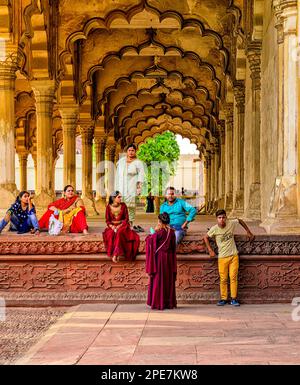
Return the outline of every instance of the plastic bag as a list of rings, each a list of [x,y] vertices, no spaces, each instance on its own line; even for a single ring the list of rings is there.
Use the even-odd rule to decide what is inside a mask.
[[[56,215],[57,217],[59,213],[57,209],[51,216],[49,220],[49,229],[48,231],[49,235],[58,235],[61,231],[63,227],[63,222],[59,219],[56,218]]]

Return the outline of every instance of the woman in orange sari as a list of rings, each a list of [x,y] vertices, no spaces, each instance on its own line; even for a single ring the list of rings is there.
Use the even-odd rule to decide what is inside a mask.
[[[119,191],[115,191],[109,198],[109,203],[106,208],[106,219],[107,227],[103,233],[103,238],[108,256],[111,257],[113,262],[118,262],[121,256],[130,261],[134,260],[138,252],[140,241],[138,234],[130,228],[127,205],[121,201],[122,197]]]
[[[52,214],[57,210],[59,211],[60,215],[63,219],[63,227],[62,232],[81,233],[88,234],[88,226],[86,220],[85,212],[85,208],[82,200],[79,196],[75,195],[73,186],[67,185],[64,189],[64,197],[51,203],[48,207],[48,209],[39,221],[39,225],[41,229],[49,229],[49,220]]]

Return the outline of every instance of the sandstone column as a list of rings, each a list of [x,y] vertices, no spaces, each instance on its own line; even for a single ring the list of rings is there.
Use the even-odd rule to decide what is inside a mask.
[[[34,163],[34,167],[35,183],[35,193],[36,195],[37,187],[37,163],[36,154],[32,154],[32,156]]]
[[[225,206],[225,173],[226,169],[225,158],[225,121],[221,121],[219,126],[220,134],[221,152],[220,157],[221,155],[221,170],[220,175],[219,173],[221,179],[220,184],[220,193],[219,191],[220,198],[218,206],[218,208],[224,208]]]
[[[215,172],[216,178],[216,193],[215,206],[215,210],[219,209],[218,208],[218,202],[220,197],[219,180],[220,159],[220,147],[218,143],[215,148],[216,154]]]
[[[95,137],[94,144],[95,146],[96,162],[96,206],[98,211],[103,211],[106,205],[106,201],[105,180],[105,153],[106,139],[103,137]]]
[[[249,197],[248,202],[245,202],[245,214],[246,218],[259,220],[261,217],[261,198],[260,163],[260,137],[261,115],[260,107],[261,97],[261,45],[260,41],[255,43],[250,43],[247,50],[247,56],[251,72],[252,86],[252,126],[250,143],[247,143],[247,151],[249,152],[251,161],[250,174],[246,178],[250,178],[249,193]]]
[[[15,200],[17,192],[15,181],[15,113],[14,108],[15,84],[17,65],[17,53],[15,53],[6,58],[0,62],[0,139],[0,194],[1,198],[0,203],[0,209],[6,209]]]
[[[211,194],[211,190],[212,192],[211,185],[211,156],[210,151],[207,151],[206,159],[207,167],[207,210],[208,214],[211,208],[211,199],[212,201]]]
[[[244,81],[237,81],[234,85],[234,95],[236,104],[235,107],[235,114],[236,118],[234,122],[234,126],[233,141],[234,145],[233,158],[233,210],[231,214],[233,216],[242,216],[244,212],[244,139],[245,117],[245,90]]]
[[[115,168],[114,164],[115,158],[115,152],[116,148],[115,144],[108,144],[106,148],[106,153],[107,165],[106,170],[107,190],[107,199],[108,199],[110,195],[114,190],[114,174]]]
[[[115,151],[115,155],[114,160],[115,166],[119,160],[120,155],[121,151],[121,150],[118,146]]]
[[[73,186],[76,191],[76,129],[78,121],[78,113],[79,113],[77,105],[62,105],[60,111],[62,116],[63,130],[63,145],[64,167],[64,186],[69,184]]]
[[[227,103],[224,110],[226,118],[225,139],[225,163],[226,167],[225,176],[225,208],[229,214],[231,212],[233,205],[233,103]]]
[[[216,191],[215,169],[215,159],[216,161],[215,155],[215,151],[214,147],[211,147],[211,153],[210,172],[210,177],[211,181],[210,186],[211,186],[210,193],[211,191],[210,204],[210,209],[211,213],[214,209],[214,206]]]
[[[278,93],[279,98],[278,115],[279,120],[278,125],[278,175],[275,181],[273,194],[271,198],[270,211],[268,218],[262,224],[270,233],[280,233],[289,232],[292,230],[299,232],[300,227],[299,180],[299,150],[298,125],[299,111],[298,113],[299,99],[298,88],[299,84],[297,71],[299,64],[299,58],[296,51],[298,42],[297,37],[297,0],[278,0],[273,2],[276,20],[276,27],[278,31],[278,39],[279,49],[278,62],[279,70]]]
[[[20,178],[20,191],[28,190],[27,189],[27,165],[28,153],[26,152],[20,152],[22,153],[18,153],[19,160]]]
[[[54,81],[50,80],[33,80],[31,84],[35,96],[36,102],[37,130],[37,188],[35,200],[35,205],[42,209],[46,208],[48,204],[52,202],[54,197],[53,194],[54,188],[53,165],[52,131],[52,125],[53,105],[56,86]]]
[[[205,201],[205,211],[207,211],[208,199],[208,166],[206,158],[203,163],[203,193]]]
[[[93,196],[92,181],[93,164],[92,159],[92,149],[94,128],[92,125],[80,126],[80,130],[82,141],[82,197],[88,216],[96,215],[97,213]]]

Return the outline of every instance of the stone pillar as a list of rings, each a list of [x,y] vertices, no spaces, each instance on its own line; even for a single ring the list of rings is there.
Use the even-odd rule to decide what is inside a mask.
[[[35,194],[36,196],[37,186],[37,162],[36,155],[32,154],[32,156],[34,163],[34,168],[35,184]]]
[[[250,170],[250,175],[247,175],[247,178],[250,178],[248,200],[245,204],[245,217],[249,219],[258,220],[261,218],[261,195],[260,160],[260,137],[261,115],[260,109],[261,95],[261,43],[250,43],[247,50],[247,57],[250,65],[252,84],[252,126],[250,143],[247,143],[247,151],[249,152],[251,161]]]
[[[28,190],[27,189],[27,165],[28,153],[26,152],[21,152],[23,153],[18,153],[19,161],[20,179],[20,191]]]
[[[220,175],[221,179],[220,188],[220,193],[219,191],[220,198],[218,206],[218,208],[224,208],[225,206],[225,182],[226,178],[225,174],[226,170],[225,157],[225,121],[222,121],[222,123],[219,128],[220,130],[220,134],[221,152],[220,157],[221,155],[221,171]]]
[[[225,208],[229,214],[231,212],[233,205],[233,103],[227,103],[224,110],[226,118],[225,129],[225,163],[226,167],[225,174]]]
[[[295,53],[297,46],[297,0],[278,0],[273,2],[276,19],[276,25],[278,32],[279,55],[278,56],[279,75],[278,90],[279,102],[278,111],[279,115],[278,140],[278,175],[275,181],[273,193],[271,200],[269,217],[261,224],[269,233],[300,232],[300,227],[299,173],[298,168],[299,157],[298,118],[299,114],[298,109],[299,98],[298,91],[298,76],[297,72],[299,63],[299,59],[295,58]]]
[[[216,197],[216,189],[215,170],[215,160],[216,160],[215,156],[215,152],[214,147],[211,147],[211,153],[210,172],[210,180],[211,180],[210,184],[211,188],[210,190],[211,194],[210,199],[210,212],[213,212],[214,208],[214,204]]]
[[[95,204],[98,212],[103,212],[105,208],[106,204],[105,178],[105,152],[106,140],[103,136],[99,138],[95,137],[94,142],[95,147],[96,163],[96,200]]]
[[[106,170],[107,190],[107,200],[112,192],[114,191],[114,174],[115,168],[114,164],[115,158],[115,152],[116,148],[115,144],[108,144],[106,148],[106,153],[107,165]]]
[[[208,214],[211,208],[211,200],[212,202],[211,193],[212,189],[211,188],[211,156],[210,151],[207,151],[206,159],[207,167],[207,210]]]
[[[245,119],[245,88],[244,81],[237,81],[234,86],[234,95],[236,104],[235,107],[235,114],[236,118],[234,122],[233,143],[234,145],[233,156],[233,210],[231,214],[233,216],[242,216],[244,213],[244,141]]]
[[[116,147],[114,160],[115,166],[119,160],[119,157],[121,152],[120,148],[117,148]]]
[[[205,201],[205,211],[207,211],[208,201],[208,164],[206,158],[203,163],[203,193]]]
[[[94,128],[91,124],[91,126],[81,126],[80,130],[82,141],[82,197],[86,210],[86,211],[89,216],[96,215],[97,213],[93,196],[92,183],[92,175],[93,169],[92,156],[92,152],[93,136]]]
[[[15,84],[17,65],[17,54],[12,54],[4,60],[0,62],[0,142],[0,197],[0,209],[7,209],[15,200],[17,192],[15,181],[15,106],[14,102],[15,90]]]
[[[64,167],[64,186],[71,184],[76,191],[76,129],[78,121],[78,106],[76,105],[71,106],[65,105],[61,106],[60,110],[62,118],[63,128],[63,145]]]
[[[215,162],[214,166],[215,166],[214,170],[215,188],[214,207],[214,212],[216,211],[218,207],[219,193],[219,170],[220,152],[220,148],[218,144],[216,144],[214,148],[215,154]]]
[[[54,189],[53,166],[52,128],[53,105],[56,86],[54,81],[46,80],[36,80],[31,82],[31,85],[35,96],[36,104],[37,128],[37,188],[35,200],[35,204],[41,209],[46,208],[54,199],[53,193]]]

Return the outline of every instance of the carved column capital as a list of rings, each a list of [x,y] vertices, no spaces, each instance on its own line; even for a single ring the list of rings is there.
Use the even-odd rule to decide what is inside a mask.
[[[16,52],[13,52],[9,54],[2,60],[0,58],[0,90],[4,90],[5,91],[10,90],[14,90],[15,86],[16,72],[18,68],[18,56]]]
[[[78,121],[78,115],[74,114],[63,114],[62,117],[63,131],[67,134],[69,135],[76,136],[76,129]]]
[[[236,102],[236,106],[240,113],[244,113],[245,111],[245,83],[243,80],[239,80],[234,83],[234,88],[233,86],[235,100]]]
[[[116,145],[114,144],[108,144],[106,147],[107,154],[108,160],[112,161],[113,162],[114,162],[116,147]]]
[[[273,6],[274,13],[275,17],[275,27],[277,30],[277,42],[278,44],[282,44],[284,40],[283,27],[282,9],[281,4],[281,0],[273,0],[272,6]]]
[[[248,46],[246,51],[250,69],[251,71],[251,77],[253,85],[253,89],[256,90],[260,90],[261,88],[261,45],[260,41],[255,43],[250,43]]]
[[[51,80],[35,80],[30,82],[33,90],[36,102],[37,113],[45,115],[52,115],[53,111],[53,106],[55,93],[57,88],[56,82]]]
[[[78,105],[74,104],[75,105],[63,105],[59,106],[59,110],[62,118],[63,120],[63,124],[67,125],[68,126],[77,124],[79,119],[79,109]]]
[[[95,145],[104,150],[105,148],[107,139],[104,137],[97,137],[97,135],[94,139],[94,141]]]
[[[223,145],[225,144],[225,122],[224,120],[220,120],[218,123],[218,129],[220,136],[220,144]]]
[[[29,152],[19,152],[18,155],[20,165],[25,164],[27,163]]]
[[[225,116],[226,120],[226,126],[232,126],[233,122],[233,103],[226,103],[223,109],[224,111]]]
[[[291,35],[289,34],[295,35],[297,32],[297,0],[273,0],[273,8],[276,20],[275,22],[275,26],[278,32],[278,44],[283,43],[285,35]]]
[[[13,50],[7,50],[6,47],[3,47],[3,49],[5,53],[5,56],[2,60],[2,54],[0,57],[1,58],[0,63],[0,73],[3,71],[11,70],[15,72],[17,69],[18,68],[19,54],[17,49]],[[0,45],[0,49],[2,48]]]
[[[92,146],[93,142],[94,128],[93,126],[80,126],[80,132],[82,139],[82,144],[84,145],[88,145]]]

